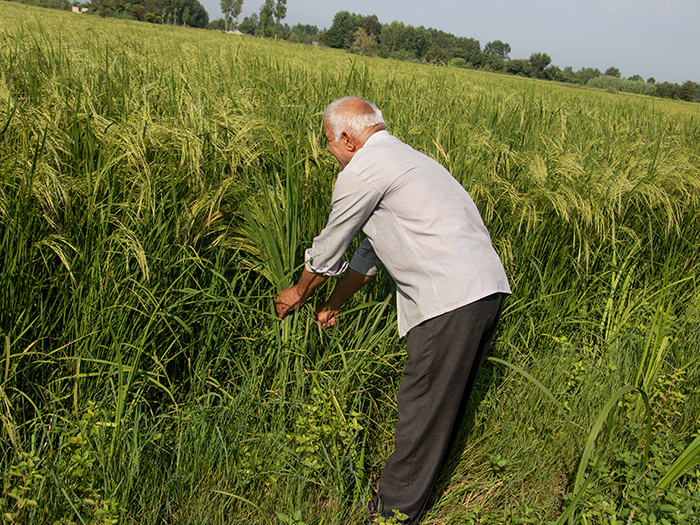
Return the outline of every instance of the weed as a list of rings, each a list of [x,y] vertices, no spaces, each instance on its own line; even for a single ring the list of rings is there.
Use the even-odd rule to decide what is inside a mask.
[[[34,511],[38,505],[36,497],[39,485],[44,478],[42,471],[40,458],[33,453],[27,453],[19,452],[15,461],[2,477],[3,491],[0,500],[0,511],[4,521],[18,524],[26,521],[30,512]]]

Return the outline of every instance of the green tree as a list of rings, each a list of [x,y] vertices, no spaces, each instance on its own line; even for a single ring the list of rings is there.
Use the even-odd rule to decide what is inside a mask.
[[[249,16],[244,18],[240,24],[238,28],[242,33],[249,34],[254,34],[257,30],[259,26],[259,19],[257,13],[253,13]]]
[[[319,31],[317,26],[313,25],[297,24],[291,28],[290,40],[293,42],[297,42],[307,44],[312,44],[312,42],[318,38]]]
[[[484,48],[484,54],[491,56],[497,57],[503,60],[507,60],[509,58],[508,56],[511,51],[511,46],[507,43],[505,43],[499,40],[495,40],[486,44]]]
[[[575,73],[574,77],[578,83],[585,84],[591,79],[601,76],[601,72],[596,68],[582,68]]]
[[[655,85],[655,89],[654,96],[665,98],[675,99],[679,98],[679,93],[680,87],[678,84],[666,82],[664,82]]]
[[[361,27],[357,29],[354,35],[353,47],[358,49],[363,55],[372,57],[376,55],[378,50],[378,44],[374,36],[367,34],[364,28]]]
[[[621,73],[619,69],[615,67],[610,67],[605,71],[604,76],[609,76],[617,78],[621,78]]]
[[[227,30],[226,27],[226,22],[224,18],[220,18],[215,20],[211,21],[207,27],[209,29],[223,31]],[[147,18],[150,13],[149,13],[146,14]]]
[[[260,9],[259,20],[259,28],[263,37],[269,35],[269,29],[273,22],[274,8],[275,7],[274,0],[265,0]]]
[[[100,16],[104,18],[108,16],[113,12],[114,8],[114,2],[111,0],[93,0],[93,7],[97,12]]]
[[[238,19],[242,11],[243,4],[244,0],[233,0],[232,2],[232,6],[231,15],[236,21],[236,27],[238,24]]]
[[[504,62],[509,59],[509,54],[511,51],[510,45],[499,40],[498,40],[487,43],[483,50],[484,65],[484,69],[492,71],[501,71],[505,69],[505,65]]]
[[[644,80],[642,76],[640,75],[633,75],[629,77],[628,80],[636,82],[644,82]]]
[[[678,93],[678,98],[687,101],[692,102],[700,98],[700,86],[698,83],[688,80],[679,87]]]
[[[209,17],[208,13],[201,3],[197,0],[187,0],[189,11],[188,24],[190,27],[201,28],[205,28],[209,22]]]
[[[514,59],[509,61],[505,63],[505,68],[507,73],[514,75],[527,76],[531,76],[532,68],[531,62],[527,60],[523,59]]]
[[[529,62],[532,68],[531,76],[535,78],[546,78],[545,70],[551,63],[551,57],[545,53],[537,52],[530,55]]]
[[[505,61],[501,58],[497,56],[487,54],[483,53],[483,60],[482,69],[493,72],[504,71],[505,69]]]
[[[378,42],[382,29],[382,25],[379,21],[377,15],[371,15],[364,18],[361,23],[361,28],[365,31],[367,35],[374,38]]]
[[[221,0],[221,11],[224,15],[224,19],[226,20],[226,31],[233,27],[233,19],[236,18],[236,25],[238,25],[238,18],[243,8],[243,0]]]
[[[287,9],[286,4],[288,0],[278,0],[274,8],[274,16],[277,23],[281,23],[279,22],[286,17]]]
[[[321,43],[329,47],[339,49],[343,48],[344,43],[344,39],[339,31],[335,28],[331,27],[320,35],[319,39]]]
[[[545,76],[548,80],[559,81],[564,81],[564,77],[563,72],[558,66],[554,65],[550,65],[549,67],[545,69]]]
[[[232,21],[233,15],[232,16],[233,8],[233,0],[220,0],[220,6],[223,16],[224,14],[225,25],[224,29],[228,32],[229,25]]]
[[[187,4],[182,12],[181,20],[183,21],[183,27],[185,27],[190,20],[191,16],[190,15],[190,6],[188,5]]]
[[[323,43],[329,47],[349,49],[354,40],[354,34],[360,26],[363,18],[361,15],[352,14],[347,11],[338,11],[334,17],[332,27],[324,34]]]
[[[181,24],[184,26],[199,28],[203,28],[207,27],[209,23],[209,19],[207,11],[198,0],[167,0],[162,3],[163,18],[166,18],[168,23],[175,25]]]
[[[207,11],[198,0],[166,0],[161,5],[163,16],[168,22],[174,25],[182,24],[190,27],[201,28],[207,27],[209,23],[209,17]],[[146,9],[151,10],[147,4]]]
[[[560,75],[561,81],[573,83],[575,82],[575,74],[572,67],[570,66],[566,66],[562,71]]]

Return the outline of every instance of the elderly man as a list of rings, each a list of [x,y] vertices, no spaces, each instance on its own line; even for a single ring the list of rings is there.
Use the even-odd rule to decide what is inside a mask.
[[[280,319],[304,303],[315,289],[329,278],[344,274],[329,299],[316,310],[316,318],[323,328],[335,326],[342,304],[384,267],[396,283],[399,336],[408,334],[406,350],[408,357],[397,400],[398,420],[395,429],[395,449],[388,459],[380,479],[377,494],[369,507],[390,518],[394,509],[409,516],[407,523],[418,523],[446,457],[456,437],[476,378],[491,343],[506,296],[510,293],[507,277],[478,211],[465,189],[438,163],[387,133],[381,110],[364,99],[348,97],[333,101],[324,112],[323,121],[328,151],[338,160],[340,171],[333,191],[332,208],[327,225],[306,252],[306,264],[298,283],[280,294],[275,303]],[[367,235],[348,265],[343,258],[345,251],[360,228]]]

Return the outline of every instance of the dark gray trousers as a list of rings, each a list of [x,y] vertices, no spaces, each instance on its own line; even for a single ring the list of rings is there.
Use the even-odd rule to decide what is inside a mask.
[[[398,392],[398,420],[395,430],[395,449],[388,459],[379,482],[378,494],[375,500],[377,510],[385,517],[391,517],[394,508],[409,516],[407,523],[414,524],[418,522],[449,451],[455,440],[480,369],[487,355],[507,295],[498,293],[424,322],[409,331],[407,343],[407,360],[403,379]]]

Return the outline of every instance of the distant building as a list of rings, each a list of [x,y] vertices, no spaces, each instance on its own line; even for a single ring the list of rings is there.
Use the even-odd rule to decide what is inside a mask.
[[[87,9],[89,8],[85,7],[72,6],[72,12],[80,14],[80,13],[84,13],[89,10]]]

